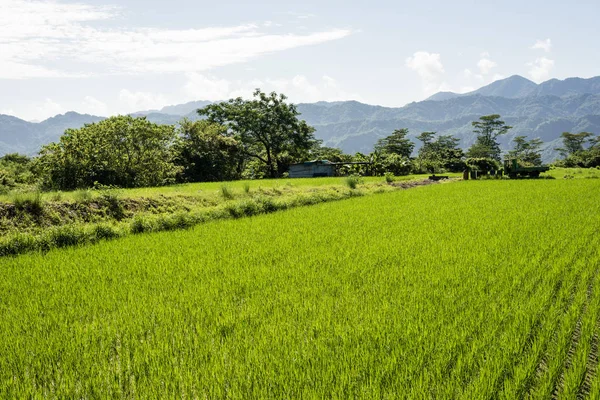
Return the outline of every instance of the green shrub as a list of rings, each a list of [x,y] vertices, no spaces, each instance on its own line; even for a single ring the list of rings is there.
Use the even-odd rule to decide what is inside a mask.
[[[93,229],[93,235],[96,240],[106,239],[110,239],[115,238],[120,236],[119,231],[114,227],[108,224],[98,224]]]
[[[76,201],[81,203],[85,203],[91,201],[93,197],[93,193],[90,190],[86,189],[82,189],[74,192],[73,196]]]
[[[390,172],[386,172],[384,175],[385,176],[385,180],[387,183],[391,183],[395,181],[394,176],[394,174]]]
[[[38,216],[42,214],[44,210],[44,203],[40,192],[35,192],[31,193],[17,193],[13,196],[12,200],[17,210],[26,212],[36,216]]]
[[[234,198],[234,195],[232,191],[229,186],[225,185],[222,185],[220,189],[220,192],[223,198],[227,200],[230,200]]]
[[[49,231],[48,236],[49,242],[55,247],[63,247],[75,245],[85,242],[86,236],[84,231],[82,227],[76,226],[61,226],[53,229]]]
[[[106,207],[109,213],[114,219],[119,220],[123,219],[125,216],[125,211],[121,202],[119,198],[121,193],[116,190],[103,190],[100,196],[100,200]]]
[[[345,182],[347,186],[351,189],[356,189],[357,186],[363,182],[362,178],[359,176],[355,175],[351,175],[347,177],[346,176]]]
[[[56,192],[52,194],[50,198],[52,202],[60,202],[62,199],[62,192]]]
[[[154,226],[148,218],[141,215],[136,215],[131,222],[130,227],[130,232],[133,234],[137,234],[152,231]]]
[[[244,182],[243,188],[245,193],[248,194],[250,191],[250,186],[248,182],[246,182],[245,184]]]

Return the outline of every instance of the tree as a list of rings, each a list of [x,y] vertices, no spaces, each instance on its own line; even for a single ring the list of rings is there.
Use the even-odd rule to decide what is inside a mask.
[[[420,167],[425,169],[431,173],[435,173],[442,169],[448,170],[454,172],[463,170],[465,166],[463,159],[464,155],[463,151],[458,147],[459,139],[449,135],[442,135],[437,137],[435,141],[432,140],[436,132],[424,132],[416,138],[423,141],[423,145],[419,150],[418,160]]]
[[[228,134],[240,142],[242,154],[248,158],[257,160],[267,168],[268,174],[272,178],[280,176],[287,170],[290,164],[308,157],[309,150],[313,147],[315,140],[313,133],[314,129],[304,121],[298,119],[299,113],[295,105],[286,103],[287,97],[282,94],[278,95],[274,92],[266,94],[257,89],[254,93],[254,100],[245,100],[240,97],[216,104],[212,104],[198,110],[199,115],[207,116],[208,121],[225,126]]]
[[[521,162],[527,164],[537,166],[542,164],[542,159],[540,149],[544,142],[541,139],[537,138],[530,140],[526,140],[526,136],[516,136],[513,140],[515,146],[513,150],[509,151],[509,156],[517,159]]]
[[[94,186],[95,182],[123,187],[155,186],[173,182],[178,171],[172,162],[171,147],[175,140],[175,130],[173,126],[159,125],[150,122],[144,117],[135,118],[131,116],[115,116],[97,123],[87,124],[79,129],[67,129],[58,142],[44,146],[41,151],[38,165],[42,172],[45,186],[64,190]]]
[[[478,135],[476,141],[473,145],[467,152],[467,156],[471,158],[490,158],[500,162],[501,159],[501,151],[499,143],[497,140],[498,137],[507,133],[512,127],[505,124],[505,122],[500,120],[501,116],[497,114],[491,114],[493,115],[482,116],[479,121],[472,122],[473,132]]]
[[[587,132],[582,132],[577,134],[573,134],[568,132],[563,132],[562,136],[563,140],[563,147],[557,149],[563,157],[563,160],[556,162],[556,166],[569,167],[582,167],[587,168],[600,166],[600,136],[595,136],[591,133]],[[588,147],[584,147],[587,141]]]
[[[174,147],[174,163],[182,168],[181,180],[188,182],[219,181],[228,180],[234,180],[239,178],[243,169],[240,144],[232,137],[226,135],[226,130],[223,126],[203,120],[195,121],[185,119],[180,122],[179,133],[179,140]]]
[[[564,158],[578,153],[583,151],[585,142],[591,139],[592,145],[593,147],[594,143],[593,134],[588,132],[582,132],[577,134],[573,134],[569,132],[563,132],[561,136],[563,139],[563,147],[554,149],[559,151]]]
[[[348,162],[352,160],[352,155],[346,154],[340,149],[331,147],[322,146],[321,147],[319,143],[310,150],[310,159],[323,160],[327,160],[333,162]]]
[[[385,154],[396,154],[404,157],[409,158],[415,146],[415,144],[406,137],[408,134],[408,129],[403,128],[401,129],[397,129],[390,135],[377,141],[375,145],[375,151]]]
[[[13,187],[22,184],[32,184],[36,181],[35,168],[35,162],[28,156],[16,153],[11,153],[0,157],[0,190],[5,190],[5,187]]]

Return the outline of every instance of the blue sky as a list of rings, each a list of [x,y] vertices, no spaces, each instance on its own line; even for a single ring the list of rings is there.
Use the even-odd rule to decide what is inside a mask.
[[[274,1],[246,2],[223,0],[217,2],[132,0],[116,2],[107,0],[56,1],[0,0],[0,112],[31,120],[39,120],[70,110],[101,115],[131,112],[194,100],[216,100],[249,95],[255,87],[286,93],[292,102],[328,101],[353,99],[372,104],[398,106],[423,99],[440,90],[469,91],[503,77],[518,74],[538,82],[553,78],[599,76],[600,57],[597,22],[600,6],[599,1],[505,1],[501,2],[465,1]]]

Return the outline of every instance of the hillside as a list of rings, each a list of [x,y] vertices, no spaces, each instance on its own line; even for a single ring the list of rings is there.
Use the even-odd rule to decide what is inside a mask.
[[[442,92],[425,101],[411,103],[403,107],[395,108],[370,105],[354,101],[305,103],[297,105],[303,119],[316,128],[316,135],[325,145],[339,147],[349,153],[360,152],[369,153],[377,139],[387,135],[397,128],[407,127],[413,137],[424,131],[436,131],[442,134],[451,134],[460,138],[463,148],[470,146],[474,140],[470,123],[483,115],[496,113],[501,114],[505,121],[514,127],[501,141],[504,149],[509,149],[512,138],[518,135],[541,138],[546,143],[543,156],[546,162],[553,160],[557,155],[553,148],[558,146],[560,134],[565,131],[586,131],[600,133],[600,77],[587,79],[571,78],[562,81],[554,79],[538,85],[522,77],[515,76],[493,83],[468,94],[459,95],[449,92]],[[0,115],[0,153],[16,152],[35,154],[43,144],[56,141],[66,128],[77,128],[86,123],[100,121],[101,117],[70,112],[38,123],[29,122],[10,116]],[[211,103],[207,101],[198,101],[164,107],[160,110],[140,111],[133,115],[146,115],[148,119],[156,123],[175,124],[184,117],[196,119],[195,109]]]

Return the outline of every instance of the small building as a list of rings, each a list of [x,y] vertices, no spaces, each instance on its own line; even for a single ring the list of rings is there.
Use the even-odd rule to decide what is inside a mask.
[[[331,162],[327,160],[315,160],[302,163],[294,164],[290,165],[289,172],[289,178],[299,178],[322,177],[330,177],[335,176],[336,166],[337,164]]]

